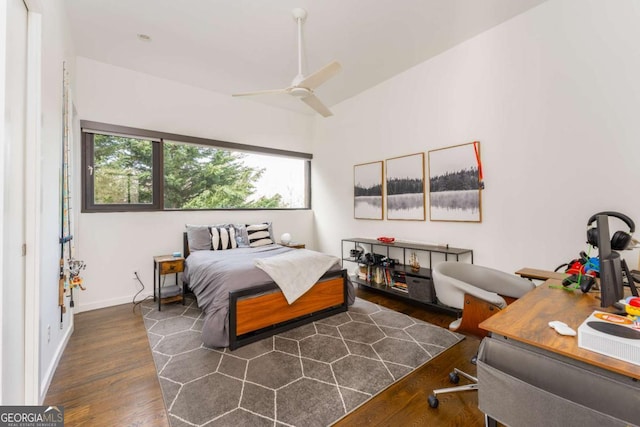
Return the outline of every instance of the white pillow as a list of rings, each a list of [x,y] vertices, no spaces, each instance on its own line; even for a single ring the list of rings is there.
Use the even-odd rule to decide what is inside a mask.
[[[210,227],[211,239],[211,244],[212,250],[220,250],[233,249],[237,248],[237,245],[235,229],[233,226],[225,226],[221,227]]]
[[[249,244],[250,247],[256,247],[273,244],[274,242],[270,230],[271,223],[263,223],[257,224],[247,225],[246,229],[248,234]]]

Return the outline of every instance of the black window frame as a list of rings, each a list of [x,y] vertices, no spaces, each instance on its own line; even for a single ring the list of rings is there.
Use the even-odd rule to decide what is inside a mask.
[[[98,212],[177,211],[212,211],[257,210],[311,210],[311,166],[312,154],[237,143],[149,130],[83,120],[79,123],[81,127],[81,175],[82,201],[81,212],[85,213]],[[180,143],[209,146],[220,149],[258,154],[264,154],[296,158],[305,160],[305,207],[299,208],[218,208],[196,209],[165,209],[164,204],[164,171],[163,144],[165,140]],[[152,204],[96,204],[94,198],[94,174],[92,173],[94,165],[94,147],[93,143],[95,134],[102,134],[135,138],[148,140],[153,144],[152,153]]]

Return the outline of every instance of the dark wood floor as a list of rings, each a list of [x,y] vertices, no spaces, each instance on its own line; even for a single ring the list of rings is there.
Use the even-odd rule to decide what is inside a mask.
[[[45,405],[63,405],[65,410],[65,426],[168,426],[167,417],[140,310],[132,311],[132,304],[77,314],[75,318],[75,331],[62,357],[45,400]],[[466,339],[395,384],[337,423],[336,426],[396,426],[400,425],[431,426],[484,426],[484,417],[477,407],[477,391],[441,395],[439,408],[433,410],[428,406],[427,397],[433,388],[449,387],[448,374],[455,366],[475,376],[476,368],[469,362],[479,346],[479,339],[469,335]],[[359,289],[357,296],[445,328],[454,318],[448,315],[434,312],[370,291]]]
[[[134,314],[131,303],[118,306],[76,314],[74,321],[74,332],[63,354],[45,399],[44,405],[64,405],[65,426],[144,426],[163,427],[169,425],[151,351],[139,307]]]

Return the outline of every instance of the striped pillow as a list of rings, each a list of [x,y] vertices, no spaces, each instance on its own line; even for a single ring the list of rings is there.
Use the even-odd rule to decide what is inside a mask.
[[[273,244],[274,243],[270,232],[270,223],[263,223],[259,224],[255,224],[246,226],[249,242],[249,247],[256,247]]]
[[[212,250],[221,250],[232,249],[237,248],[237,245],[235,229],[233,226],[225,226],[223,227],[210,227]]]

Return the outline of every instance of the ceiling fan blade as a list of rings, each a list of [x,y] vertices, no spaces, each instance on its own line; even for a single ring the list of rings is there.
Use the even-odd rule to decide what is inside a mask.
[[[312,90],[316,88],[328,80],[340,71],[342,67],[339,62],[334,61],[312,74],[306,77],[296,85],[298,86],[307,88]]]
[[[315,95],[312,94],[308,96],[300,99],[324,117],[328,117],[334,115]]]
[[[285,89],[265,90],[257,91],[240,93],[232,94],[233,97],[246,96],[262,95],[273,94],[285,94],[290,92],[290,88]]]

